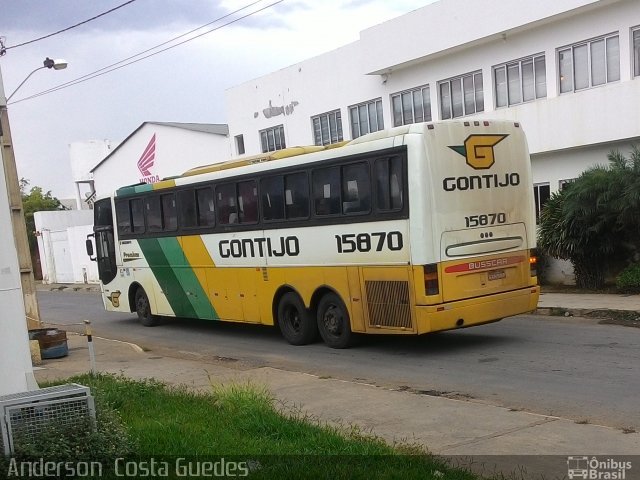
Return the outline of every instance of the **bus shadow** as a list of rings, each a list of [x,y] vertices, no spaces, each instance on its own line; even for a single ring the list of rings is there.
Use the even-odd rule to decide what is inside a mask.
[[[419,335],[408,335],[378,334],[372,335],[358,334],[352,347],[346,350],[337,350],[326,347],[328,353],[335,355],[383,354],[393,356],[431,356],[450,355],[456,353],[468,353],[494,351],[498,348],[521,343],[523,338],[511,329],[506,333],[498,323],[470,328]],[[280,353],[298,351],[310,348],[316,350],[324,347],[321,338],[313,344],[301,347],[289,345],[281,335],[279,329],[266,325],[223,321],[168,317],[163,318],[157,327],[145,327],[140,325],[136,317],[118,318],[112,322],[128,329],[132,328],[150,338],[167,340],[172,336],[198,341],[208,337],[212,340],[231,340],[257,344],[262,343]]]
[[[459,351],[467,353],[477,350],[485,351],[489,349],[493,350],[500,347],[520,342],[519,338],[494,331],[471,332],[471,331],[457,330],[427,334],[418,336],[410,335],[388,335],[362,336],[359,340],[358,347],[391,355],[430,355],[449,354]]]

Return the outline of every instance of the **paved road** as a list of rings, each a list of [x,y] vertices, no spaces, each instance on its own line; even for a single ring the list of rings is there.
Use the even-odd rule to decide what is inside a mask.
[[[86,318],[92,320],[95,335],[134,342],[159,354],[172,354],[211,361],[237,361],[238,365],[262,365],[369,383],[391,388],[409,389],[417,394],[446,395],[569,418],[579,421],[640,430],[640,329],[620,326],[600,325],[594,320],[552,317],[520,316],[490,325],[420,337],[368,336],[358,346],[347,350],[330,349],[320,343],[299,348],[287,344],[275,330],[267,327],[172,319],[155,328],[147,328],[139,325],[134,315],[115,314],[104,311],[98,294],[85,292],[37,292],[43,321],[64,324],[78,322]]]

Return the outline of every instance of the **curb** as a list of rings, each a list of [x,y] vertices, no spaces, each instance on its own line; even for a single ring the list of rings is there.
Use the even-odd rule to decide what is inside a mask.
[[[547,316],[580,317],[605,319],[614,316],[635,316],[640,317],[640,311],[628,310],[604,309],[605,308],[595,309],[565,308],[563,307],[538,307],[535,312],[536,315]]]
[[[72,291],[76,292],[80,291],[93,292],[100,292],[100,288],[98,285],[76,284],[63,285],[57,284],[40,284],[36,286],[36,291],[49,291],[53,292],[58,291]]]

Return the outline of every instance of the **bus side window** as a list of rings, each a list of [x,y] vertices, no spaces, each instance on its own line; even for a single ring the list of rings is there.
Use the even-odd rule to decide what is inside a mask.
[[[257,223],[258,218],[257,185],[255,181],[251,180],[251,181],[238,182],[238,202],[240,218],[240,223]]]
[[[180,208],[180,222],[182,227],[189,228],[197,227],[197,216],[194,190],[179,191],[178,196]]]
[[[377,209],[382,211],[397,210],[401,209],[403,205],[403,188],[402,165],[400,157],[393,157],[389,158],[376,159],[374,170],[376,189],[377,193],[376,198],[376,203]]]
[[[285,192],[286,218],[289,219],[309,218],[309,188],[307,176],[305,172],[290,174],[285,176]]]
[[[145,203],[145,213],[148,231],[151,232],[158,232],[162,231],[162,225],[161,208],[160,197],[156,196],[146,198]]]
[[[197,224],[200,226],[215,226],[215,214],[213,190],[209,187],[206,188],[201,188],[196,190],[197,204]]]
[[[177,228],[177,213],[175,195],[173,194],[161,194],[162,209],[163,231],[175,231]]]
[[[341,214],[340,181],[340,166],[326,168],[313,170],[313,194],[315,209],[315,214],[319,216]]]
[[[238,223],[238,217],[236,203],[236,187],[235,183],[216,186],[216,198],[218,223],[221,225],[226,225]]]
[[[343,213],[347,214],[352,213],[369,213],[371,205],[369,169],[367,163],[359,163],[357,164],[349,165],[342,167],[342,185]]]
[[[262,179],[260,184],[261,188],[262,204],[262,214],[265,221],[284,220],[284,201],[283,197],[284,183],[282,176],[274,176]]]
[[[120,234],[129,234],[132,232],[131,213],[130,215],[129,201],[127,200],[116,202],[115,206],[118,232]]]
[[[143,200],[139,198],[131,200],[131,207],[132,229],[133,233],[144,233],[145,229],[144,211],[143,204]]]

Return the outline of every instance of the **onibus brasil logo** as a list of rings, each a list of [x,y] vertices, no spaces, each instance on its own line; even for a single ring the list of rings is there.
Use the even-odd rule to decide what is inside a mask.
[[[603,458],[584,456],[568,456],[567,461],[567,473],[570,480],[576,479],[593,480],[626,480],[627,471],[632,469],[632,462],[613,458]]]
[[[159,175],[152,175],[151,169],[155,163],[156,137],[155,132],[147,145],[137,163],[137,166],[142,176],[140,179],[140,183],[154,183],[159,181]]]
[[[465,158],[467,165],[476,170],[489,170],[496,162],[496,157],[494,147],[508,136],[508,134],[474,134],[467,137],[463,145],[449,146],[449,148]],[[520,175],[516,172],[506,172],[504,173],[489,173],[477,175],[454,177],[446,177],[443,181],[443,189],[446,191],[461,191],[516,186],[520,184]]]

